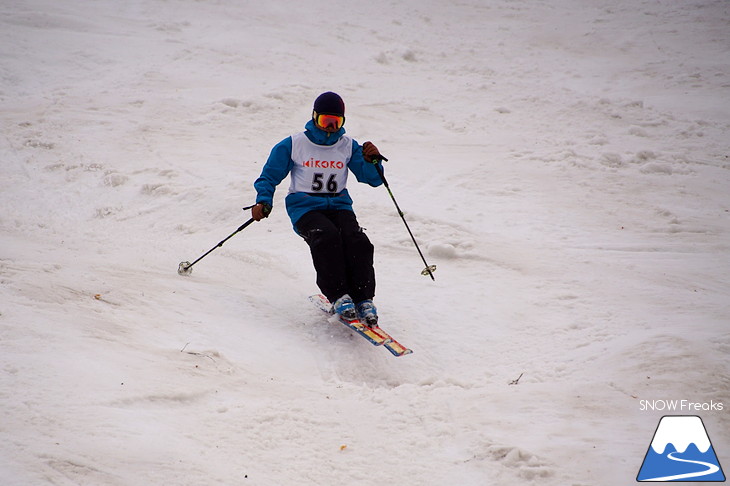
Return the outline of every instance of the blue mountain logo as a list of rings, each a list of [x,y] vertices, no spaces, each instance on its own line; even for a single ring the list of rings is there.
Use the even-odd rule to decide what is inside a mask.
[[[719,482],[724,482],[726,479],[701,418],[697,416],[665,416],[660,420],[637,477],[637,482],[668,482],[672,481]]]

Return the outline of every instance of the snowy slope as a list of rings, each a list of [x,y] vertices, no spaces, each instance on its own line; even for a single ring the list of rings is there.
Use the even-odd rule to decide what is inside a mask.
[[[26,0],[0,4],[0,346],[0,476],[6,485],[195,485],[464,484],[612,485],[633,483],[662,411],[641,411],[640,400],[684,399],[698,403],[721,402],[725,409],[700,412],[721,464],[730,464],[730,302],[730,6],[721,0],[614,2],[567,0],[335,3],[131,0],[127,2]],[[359,219],[376,246],[377,300],[383,325],[416,353],[396,359],[325,319],[305,298],[317,291],[306,245],[290,229],[280,187],[272,217],[245,230],[198,264],[189,279],[176,275],[177,264],[202,254],[248,219],[240,208],[254,202],[252,184],[273,145],[306,123],[314,97],[325,90],[337,90],[347,102],[347,133],[362,142],[372,140],[388,158],[388,180],[430,262],[438,265],[435,283],[419,275],[422,264],[384,188],[351,186]]]

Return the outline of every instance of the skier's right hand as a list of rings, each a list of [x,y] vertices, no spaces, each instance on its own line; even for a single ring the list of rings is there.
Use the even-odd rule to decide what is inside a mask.
[[[272,208],[270,204],[264,203],[258,203],[254,206],[253,206],[251,211],[252,217],[255,221],[260,221],[263,219],[268,217],[271,212]]]

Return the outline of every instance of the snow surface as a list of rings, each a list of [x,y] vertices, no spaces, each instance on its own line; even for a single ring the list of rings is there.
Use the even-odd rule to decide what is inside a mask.
[[[721,463],[730,465],[730,135],[730,4],[723,0],[502,0],[329,2],[201,0],[4,0],[0,5],[0,471],[3,485],[485,485],[632,485],[663,411],[641,411],[641,400],[681,399],[725,404],[723,410],[700,411]],[[383,325],[416,353],[397,359],[329,321],[306,301],[317,290],[306,245],[293,233],[283,208],[284,184],[271,217],[246,229],[195,266],[190,278],[177,275],[178,262],[199,257],[249,218],[240,208],[255,201],[252,186],[273,144],[304,127],[315,96],[328,89],[342,93],[348,107],[347,133],[362,142],[372,140],[388,158],[388,180],[430,263],[438,264],[435,282],[418,275],[423,266],[384,188],[350,184],[359,218],[376,247],[377,299]]]

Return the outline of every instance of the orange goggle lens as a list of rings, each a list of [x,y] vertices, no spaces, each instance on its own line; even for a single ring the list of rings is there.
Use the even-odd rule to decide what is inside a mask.
[[[343,125],[346,117],[342,116],[329,114],[319,114],[315,113],[315,121],[319,127],[326,128],[332,127],[339,130]]]

